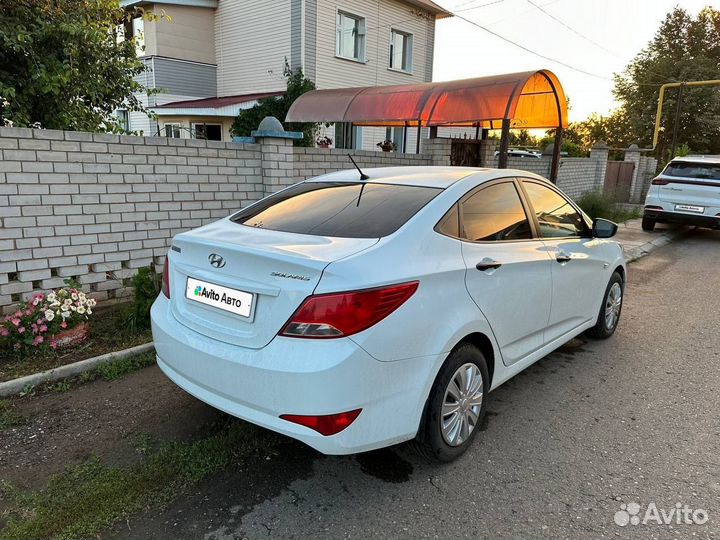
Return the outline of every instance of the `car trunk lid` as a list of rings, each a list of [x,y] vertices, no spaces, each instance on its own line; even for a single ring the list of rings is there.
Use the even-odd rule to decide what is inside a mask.
[[[199,333],[224,342],[255,349],[262,348],[270,342],[306,297],[312,294],[326,266],[332,262],[359,252],[377,243],[378,239],[338,238],[290,233],[250,227],[237,224],[226,219],[174,237],[170,260],[170,280],[172,313],[179,322]],[[206,289],[222,293],[226,288],[252,295],[252,306],[248,317],[203,303],[193,295],[193,290],[198,283],[207,285]],[[216,264],[217,268],[211,264],[211,258]]]

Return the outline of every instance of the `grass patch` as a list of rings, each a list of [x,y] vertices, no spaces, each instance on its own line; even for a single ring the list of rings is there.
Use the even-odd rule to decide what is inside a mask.
[[[604,194],[600,192],[587,192],[577,202],[584,212],[592,219],[599,218],[604,218],[619,223],[640,217],[641,213],[637,210],[629,210],[619,205],[612,196]]]
[[[0,400],[0,430],[12,427],[23,425],[29,420],[26,417],[14,410],[14,408],[8,401]]]
[[[281,439],[257,427],[235,420],[227,419],[206,438],[190,443],[162,443],[153,448],[151,443],[144,441],[138,451],[144,457],[135,465],[124,467],[111,467],[94,458],[51,477],[44,490],[23,492],[6,483],[0,486],[0,491],[8,500],[10,507],[6,512],[6,525],[0,532],[0,537],[6,539],[26,539],[51,538],[66,539],[95,537],[100,531],[141,510],[160,507],[168,503],[190,486],[238,461],[262,452],[272,451]]]
[[[100,377],[107,381],[116,380],[127,374],[149,366],[155,364],[155,351],[153,350],[110,362],[99,366],[94,370]]]

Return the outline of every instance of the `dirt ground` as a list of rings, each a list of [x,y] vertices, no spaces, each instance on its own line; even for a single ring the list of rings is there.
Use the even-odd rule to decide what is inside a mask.
[[[8,481],[20,488],[36,488],[44,485],[49,476],[60,471],[69,465],[79,463],[92,456],[98,456],[107,464],[125,464],[137,459],[136,445],[141,437],[149,435],[152,439],[183,441],[192,439],[220,418],[221,413],[191,397],[169,381],[156,366],[151,366],[114,381],[97,380],[62,393],[49,392],[10,400],[16,411],[30,418],[25,425],[6,429],[0,432],[0,480]]]

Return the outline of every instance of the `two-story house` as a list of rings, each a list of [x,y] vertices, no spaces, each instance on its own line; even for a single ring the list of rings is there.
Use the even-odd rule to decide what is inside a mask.
[[[122,0],[122,6],[140,5],[159,14],[165,13],[171,19],[152,22],[135,19],[132,30],[141,40],[139,52],[148,66],[142,81],[149,88],[163,89],[159,94],[142,97],[158,119],[151,119],[139,113],[123,113],[129,130],[172,137],[193,137],[230,141],[230,127],[240,109],[252,107],[261,97],[279,95],[285,90],[284,67],[301,68],[319,89],[428,82],[432,80],[435,27],[436,20],[451,15],[431,0],[162,0]],[[403,128],[366,128],[337,125],[323,131],[335,140],[335,146],[375,149],[378,142],[388,138],[409,152],[414,152],[416,133],[411,129],[406,135]]]

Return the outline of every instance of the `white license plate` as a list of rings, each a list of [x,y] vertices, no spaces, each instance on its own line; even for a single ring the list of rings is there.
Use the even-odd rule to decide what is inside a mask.
[[[188,277],[186,289],[186,298],[210,306],[239,315],[243,317],[249,318],[252,312],[253,294]]]
[[[676,204],[675,206],[675,210],[684,211],[694,212],[699,213],[704,213],[705,208],[701,206],[681,204]]]

